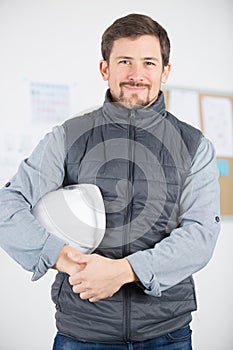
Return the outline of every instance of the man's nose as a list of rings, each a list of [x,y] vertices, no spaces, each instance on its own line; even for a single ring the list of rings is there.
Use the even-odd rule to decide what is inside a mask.
[[[132,81],[143,81],[144,79],[144,70],[142,66],[138,64],[134,64],[130,66],[130,69],[128,73],[128,79]]]

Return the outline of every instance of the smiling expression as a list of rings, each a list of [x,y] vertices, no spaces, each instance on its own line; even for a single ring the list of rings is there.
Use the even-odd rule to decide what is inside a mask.
[[[107,81],[109,86],[113,101],[118,102],[128,108],[144,107],[152,104],[157,99],[160,89],[161,83],[166,83],[170,70],[170,64],[164,67],[163,66],[159,40],[157,37],[150,35],[145,35],[134,38],[128,37],[115,40],[113,46],[110,56],[109,62],[102,60],[100,63],[100,69],[103,79]]]

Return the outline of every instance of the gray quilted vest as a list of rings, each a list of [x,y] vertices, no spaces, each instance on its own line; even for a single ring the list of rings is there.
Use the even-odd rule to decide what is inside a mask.
[[[169,235],[172,230],[179,226],[179,201],[183,185],[191,166],[192,160],[200,143],[201,132],[180,121],[165,110],[163,94],[161,92],[155,104],[149,108],[131,110],[111,102],[108,92],[103,107],[90,113],[69,120],[64,123],[66,137],[67,155],[65,162],[65,172],[64,185],[79,183],[93,183],[100,187],[105,203],[107,227],[105,236],[95,253],[114,259],[121,258],[138,251],[151,248]],[[56,317],[57,327],[60,332],[81,341],[104,343],[123,343],[131,341],[141,341],[154,338],[186,325],[191,321],[191,312],[196,309],[195,291],[192,276],[163,292],[161,297],[154,297],[145,294],[141,283],[132,283],[125,285],[112,297],[95,303],[80,299],[79,295],[73,293],[66,274],[58,273],[52,288],[52,298],[56,305]]]

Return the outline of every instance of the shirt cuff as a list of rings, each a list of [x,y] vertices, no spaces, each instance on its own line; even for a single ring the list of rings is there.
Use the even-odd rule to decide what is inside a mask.
[[[42,277],[48,270],[50,268],[54,266],[58,257],[59,254],[64,245],[68,244],[67,243],[59,238],[51,234],[50,234],[45,244],[41,254],[39,260],[32,277],[32,281],[36,281]]]
[[[140,251],[126,257],[135,273],[141,283],[145,293],[146,294],[153,296],[160,297],[161,295],[160,285],[158,279],[151,269],[151,264],[148,258],[147,257],[147,252]]]

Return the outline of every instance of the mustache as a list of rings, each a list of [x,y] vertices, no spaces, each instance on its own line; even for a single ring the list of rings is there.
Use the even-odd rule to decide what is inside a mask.
[[[140,82],[128,81],[124,81],[126,82],[121,82],[120,85],[120,87],[127,85],[134,87],[145,87],[150,88],[150,85],[149,84],[145,84]]]

